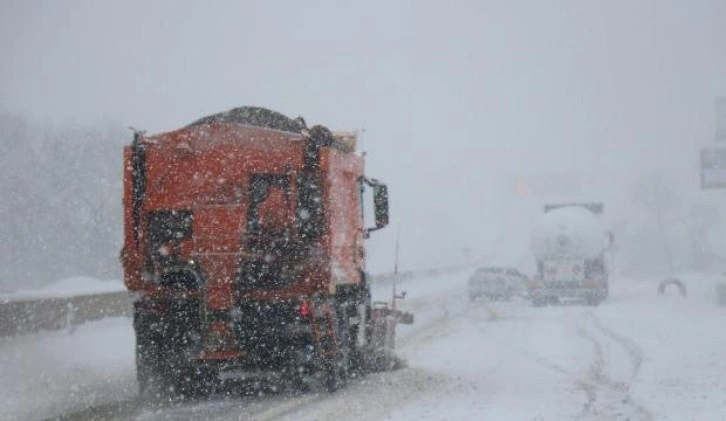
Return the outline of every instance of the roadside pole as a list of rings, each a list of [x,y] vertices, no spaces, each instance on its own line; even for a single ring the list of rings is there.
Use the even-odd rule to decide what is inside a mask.
[[[714,141],[711,145],[704,147],[700,150],[700,166],[701,190],[722,189],[726,189],[726,96],[716,98],[714,103],[715,117]],[[726,281],[722,280],[716,284],[716,295],[718,304],[722,306],[726,306]]]

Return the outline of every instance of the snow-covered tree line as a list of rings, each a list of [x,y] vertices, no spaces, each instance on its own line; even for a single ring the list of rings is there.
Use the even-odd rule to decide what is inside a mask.
[[[704,271],[709,272],[726,270],[724,259],[726,255],[726,215],[723,191],[700,191],[696,185],[684,188],[677,183],[677,177],[668,173],[655,171],[642,173],[635,179],[630,193],[636,210],[626,218],[620,218],[621,245],[623,268],[635,273],[674,273],[686,271]]]
[[[21,116],[0,112],[0,242],[0,290],[10,290],[40,285],[49,281],[80,274],[101,277],[116,277],[121,275],[117,257],[121,241],[121,148],[131,135],[119,124],[108,122],[90,126],[68,124],[58,125],[42,125],[31,122]]]

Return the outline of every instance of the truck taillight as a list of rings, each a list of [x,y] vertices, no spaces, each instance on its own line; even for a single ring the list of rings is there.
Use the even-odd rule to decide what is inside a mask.
[[[299,305],[298,309],[299,313],[302,318],[308,318],[312,312],[312,303],[308,302],[309,301],[304,301]]]

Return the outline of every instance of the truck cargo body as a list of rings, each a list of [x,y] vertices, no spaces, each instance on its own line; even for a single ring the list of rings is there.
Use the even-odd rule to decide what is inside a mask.
[[[387,190],[363,177],[363,159],[325,129],[312,136],[305,129],[298,132],[226,122],[213,121],[150,137],[137,134],[133,143],[124,149],[124,283],[140,296],[135,305],[135,324],[137,339],[137,366],[141,390],[155,386],[182,389],[240,374],[282,374],[294,379],[322,371],[334,385],[366,351],[372,335],[370,292],[365,276],[365,263],[362,195],[366,184],[372,184],[379,197],[379,213],[387,218]],[[388,222],[380,219],[378,229]]]

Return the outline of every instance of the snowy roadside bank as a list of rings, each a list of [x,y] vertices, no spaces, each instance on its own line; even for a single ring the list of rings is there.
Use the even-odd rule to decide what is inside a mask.
[[[121,280],[103,280],[82,276],[76,276],[69,278],[63,279],[38,289],[32,290],[20,290],[10,293],[0,294],[0,302],[21,301],[34,300],[48,298],[66,298],[75,296],[90,295],[125,291],[125,288]]]
[[[31,420],[57,416],[71,409],[129,398],[136,393],[134,358],[134,341],[131,319],[126,317],[116,317],[87,323],[77,327],[74,331],[44,331],[33,334],[14,337],[0,338],[0,400],[4,403],[0,408],[0,420]]]
[[[658,280],[629,280],[615,286],[619,292],[613,302],[598,309],[596,314],[606,328],[616,330],[622,339],[636,347],[635,352],[641,352],[643,361],[637,377],[632,385],[632,391],[653,411],[655,420],[726,420],[726,361],[723,357],[726,346],[726,331],[722,328],[726,317],[726,308],[718,306],[715,296],[714,284],[720,280],[720,276],[705,274],[686,274],[676,277],[686,284],[689,293],[685,298],[674,292],[660,296],[656,292]]]

